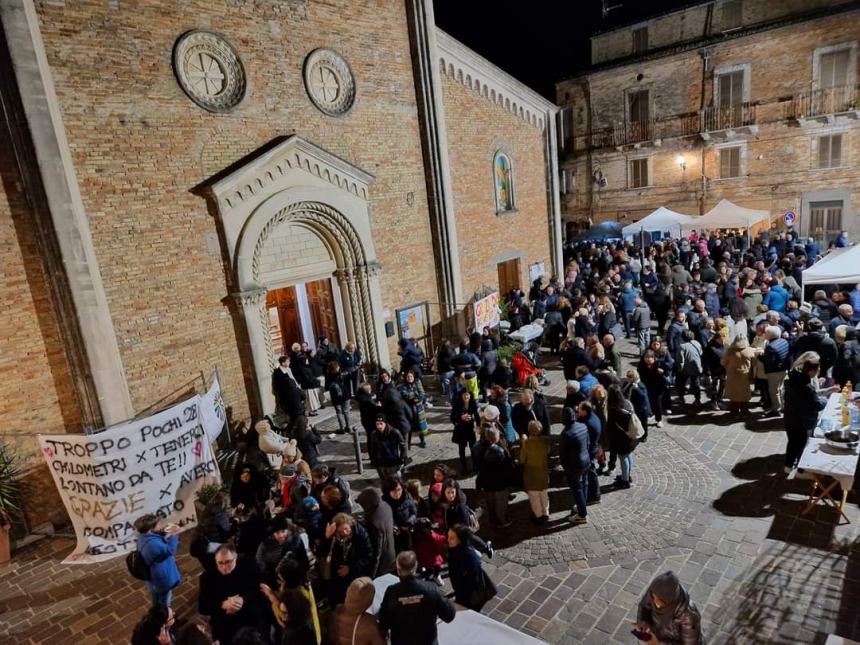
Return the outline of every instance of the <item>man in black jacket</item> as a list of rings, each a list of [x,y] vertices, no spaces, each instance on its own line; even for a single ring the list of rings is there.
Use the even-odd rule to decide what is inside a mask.
[[[589,431],[585,424],[578,421],[573,409],[565,407],[562,411],[562,415],[564,426],[561,436],[559,451],[559,460],[565,471],[571,491],[574,497],[575,507],[568,518],[574,525],[583,524],[587,522],[588,471],[591,464],[591,459],[589,453]]]
[[[216,570],[205,571],[200,578],[200,590],[198,600],[199,613],[209,617],[213,638],[223,643],[230,643],[237,631],[243,627],[262,627],[262,609],[260,604],[263,597],[259,589],[259,582],[254,562],[240,558],[232,546],[224,543],[215,553]]]
[[[543,435],[549,436],[551,427],[548,412],[545,404],[542,398],[535,397],[534,392],[528,388],[524,388],[521,393],[520,401],[512,407],[511,419],[515,432],[521,436],[528,436],[528,425],[530,421],[536,420],[541,423]]]
[[[278,411],[287,416],[292,420],[299,416],[303,416],[305,411],[303,396],[298,384],[295,379],[290,367],[290,359],[286,355],[278,358],[279,365],[272,374],[272,390],[276,400]]]
[[[394,521],[391,506],[386,503],[382,503],[382,494],[379,488],[369,486],[358,495],[357,500],[364,510],[364,525],[367,531],[373,550],[373,554],[371,566],[371,577],[374,578],[390,573],[394,570],[395,560]]]
[[[490,426],[484,432],[484,436],[489,445],[480,461],[479,471],[476,480],[476,487],[485,492],[490,517],[498,528],[508,528],[512,523],[507,519],[508,493],[513,473],[513,462],[511,456],[504,447],[500,445],[500,433],[496,427]]]
[[[796,358],[806,351],[815,351],[820,356],[820,375],[829,378],[837,357],[837,346],[835,340],[826,333],[824,323],[816,318],[812,318],[806,324],[805,328],[808,333],[801,335],[792,346],[792,356]]]
[[[594,363],[588,356],[584,347],[584,339],[577,337],[565,350],[562,355],[562,361],[565,380],[575,380],[575,373],[578,366],[584,365],[594,370]]]
[[[412,551],[403,551],[397,557],[396,567],[400,581],[386,589],[378,616],[379,624],[384,635],[390,633],[390,645],[436,645],[438,641],[436,623],[438,618],[447,623],[452,622],[456,614],[453,604],[447,600],[435,585],[416,579],[416,573],[418,564],[416,554]]]
[[[394,477],[399,476],[401,468],[405,462],[407,454],[407,446],[403,435],[395,428],[386,422],[386,416],[381,414],[377,416],[375,431],[369,438],[369,450],[371,462],[376,469],[381,481]]]

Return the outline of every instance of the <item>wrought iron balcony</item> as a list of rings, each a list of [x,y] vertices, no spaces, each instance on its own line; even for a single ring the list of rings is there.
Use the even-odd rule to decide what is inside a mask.
[[[860,119],[860,85],[842,85],[829,88],[813,90],[794,95],[791,105],[792,115],[801,125],[811,125],[823,123],[833,123],[841,118],[854,119]]]
[[[699,132],[701,137],[706,140],[713,138],[727,139],[732,137],[736,134],[753,134],[757,131],[756,116],[756,108],[755,104],[747,102],[729,106],[707,108],[699,112]]]

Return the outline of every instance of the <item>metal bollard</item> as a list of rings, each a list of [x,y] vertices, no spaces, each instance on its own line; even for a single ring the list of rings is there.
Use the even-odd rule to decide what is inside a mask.
[[[352,437],[356,463],[358,474],[363,474],[363,464],[360,445],[359,432],[359,428],[353,428]]]

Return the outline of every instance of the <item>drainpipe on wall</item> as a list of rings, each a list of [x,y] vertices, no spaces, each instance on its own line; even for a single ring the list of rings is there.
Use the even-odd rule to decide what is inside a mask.
[[[702,68],[700,84],[700,99],[699,114],[702,115],[706,104],[705,100],[708,74],[710,70],[710,61],[711,53],[710,49],[705,48],[700,51],[702,62]],[[707,188],[707,178],[705,172],[705,146],[703,142],[700,151],[701,189],[699,204],[699,216],[703,215],[705,211],[705,203]],[[708,16],[706,19],[706,33],[709,28],[711,13],[714,5],[710,5],[708,9]],[[703,120],[700,120],[700,128],[703,127]]]

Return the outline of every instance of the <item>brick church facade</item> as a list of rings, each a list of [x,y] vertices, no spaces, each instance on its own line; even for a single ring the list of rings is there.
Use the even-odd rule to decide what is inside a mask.
[[[326,335],[341,345],[354,340],[372,364],[395,367],[399,310],[421,311],[436,338],[468,327],[467,311],[477,291],[528,285],[529,270],[558,271],[561,260],[561,228],[557,188],[556,107],[435,27],[429,0],[385,0],[367,5],[345,1],[283,0],[180,3],[163,0],[88,2],[53,0],[0,0],[0,92],[4,108],[0,134],[0,225],[3,229],[0,334],[2,440],[26,457],[30,522],[47,520],[60,505],[37,451],[35,433],[81,432],[117,423],[156,408],[217,369],[234,420],[251,419],[272,409],[269,377],[276,357],[292,342]]]

